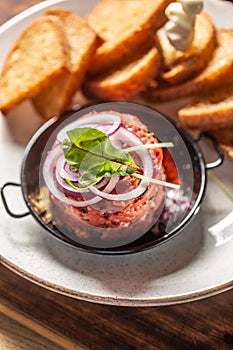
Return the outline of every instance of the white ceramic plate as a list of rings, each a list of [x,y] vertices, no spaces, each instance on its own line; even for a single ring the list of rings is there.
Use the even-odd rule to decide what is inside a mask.
[[[233,239],[227,240],[218,246],[208,230],[211,225],[215,224],[233,210],[233,204],[218,186],[210,178],[201,211],[184,231],[173,239],[162,245],[151,250],[127,256],[100,256],[83,253],[64,245],[50,236],[30,216],[19,220],[14,219],[7,215],[1,202],[0,235],[0,246],[1,262],[6,266],[22,276],[53,291],[77,298],[100,303],[133,306],[149,306],[180,303],[202,298],[216,294],[229,289],[233,287]],[[88,13],[96,1],[54,0],[43,2],[20,14],[2,26],[0,30],[1,40],[1,50],[0,65],[2,65],[8,50],[23,28],[43,13],[44,9],[51,6],[63,6],[82,16]],[[1,186],[7,181],[19,182],[20,170],[24,147],[14,140],[14,136],[9,130],[13,123],[20,135],[21,119],[0,117],[0,166]],[[232,27],[233,7],[229,3],[217,0],[205,0],[205,7],[218,27]],[[11,190],[7,195],[13,212],[23,212],[26,208],[19,189]],[[217,173],[228,186],[233,189],[232,177],[233,163],[228,158],[222,167],[218,169]]]

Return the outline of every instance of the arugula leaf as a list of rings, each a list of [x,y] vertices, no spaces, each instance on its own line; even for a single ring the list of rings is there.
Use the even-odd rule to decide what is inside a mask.
[[[73,167],[78,168],[81,174],[79,181],[84,187],[89,187],[100,181],[103,177],[124,176],[133,174],[140,170],[140,169],[128,152],[115,148],[112,144],[108,136],[103,132],[97,129],[86,127],[71,130],[67,132],[68,138],[63,141],[62,148],[63,149],[66,161]]]

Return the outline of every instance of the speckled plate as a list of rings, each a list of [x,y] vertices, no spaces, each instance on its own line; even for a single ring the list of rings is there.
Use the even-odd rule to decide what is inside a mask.
[[[0,247],[1,263],[27,279],[56,292],[80,299],[107,304],[131,306],[150,306],[180,303],[202,298],[222,292],[233,287],[233,239],[222,240],[218,245],[208,229],[217,223],[229,213],[233,211],[233,204],[218,185],[213,180],[213,176],[209,176],[206,194],[200,211],[195,218],[178,236],[164,244],[150,250],[127,256],[103,256],[88,254],[66,246],[52,237],[42,228],[30,216],[17,220],[8,216],[1,202],[0,235]],[[39,118],[27,118],[28,113],[33,113],[24,103],[17,112],[19,119],[13,114],[6,118],[0,117],[0,161],[1,187],[6,181],[20,182],[20,170],[24,151],[25,141],[40,124]],[[51,6],[63,6],[82,16],[86,15],[97,1],[92,0],[82,1],[66,0],[43,2],[22,13],[8,22],[0,28],[1,42],[1,50],[0,65],[2,65],[8,51],[21,30],[33,20],[43,13],[44,9]],[[205,0],[205,7],[218,27],[232,27],[233,7],[230,3],[216,0]],[[227,186],[233,190],[232,176],[233,162],[227,158],[224,163],[215,173]],[[27,210],[23,201],[20,189],[16,188],[9,191],[8,196],[14,212],[20,212]],[[174,104],[156,108],[169,114],[177,108]],[[208,155],[211,159],[211,150],[207,150]],[[233,226],[229,226],[228,229],[233,233]]]

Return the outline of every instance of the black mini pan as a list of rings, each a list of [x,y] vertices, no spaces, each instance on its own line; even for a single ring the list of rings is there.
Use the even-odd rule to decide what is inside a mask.
[[[135,253],[143,250],[148,249],[165,242],[179,233],[190,221],[195,215],[200,207],[205,191],[207,179],[207,170],[219,166],[223,161],[223,154],[217,142],[213,136],[207,133],[202,133],[196,138],[191,137],[178,122],[174,122],[154,109],[138,104],[126,102],[107,102],[85,107],[77,111],[72,110],[60,116],[49,121],[41,127],[31,140],[26,148],[21,169],[21,184],[9,182],[5,183],[1,190],[1,195],[3,203],[8,214],[15,218],[20,218],[30,214],[34,217],[39,224],[52,235],[61,241],[76,248],[87,252],[101,254],[124,254]],[[130,114],[136,116],[153,132],[160,141],[173,141],[176,145],[171,153],[177,167],[183,185],[184,191],[189,194],[190,204],[189,209],[182,214],[179,220],[168,228],[162,222],[156,222],[157,228],[157,232],[153,227],[147,232],[140,237],[126,244],[102,246],[89,244],[85,239],[81,241],[73,234],[60,229],[52,220],[46,221],[46,212],[39,212],[34,200],[33,195],[39,191],[41,183],[41,172],[40,168],[42,159],[45,153],[45,149],[51,148],[54,141],[53,135],[63,126],[82,116],[94,110],[98,112],[111,110],[126,114]],[[9,186],[21,186],[23,197],[29,210],[28,212],[20,214],[13,213],[9,208],[4,190]],[[201,138],[207,138],[212,144],[217,156],[216,162],[206,163],[198,143]]]

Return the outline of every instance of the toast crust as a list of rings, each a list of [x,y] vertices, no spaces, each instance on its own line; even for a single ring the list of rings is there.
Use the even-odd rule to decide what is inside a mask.
[[[90,73],[95,75],[103,73],[110,70],[115,66],[123,62],[135,52],[144,49],[143,45],[152,39],[157,29],[161,27],[167,20],[167,19],[164,13],[166,7],[173,0],[126,0],[102,0],[92,11],[87,18],[87,20],[91,27],[103,38],[104,42],[97,50],[93,58],[92,63],[89,69]]]
[[[230,85],[216,90],[204,97],[203,96],[195,99],[190,105],[180,109],[178,112],[179,119],[184,126],[190,129],[196,129],[204,131],[217,130],[220,128],[233,127],[233,85]]]
[[[109,74],[99,78],[95,80],[87,80],[84,84],[84,93],[91,97],[110,100],[121,100],[130,98],[144,89],[147,85],[150,80],[158,74],[161,64],[161,60],[160,55],[156,47],[153,47],[144,55],[137,60],[130,63]]]
[[[33,103],[36,109],[44,118],[48,119],[63,112],[63,111],[71,106],[72,98],[75,93],[80,87],[85,75],[93,54],[102,41],[100,39],[96,34],[89,26],[86,21],[78,17],[69,11],[61,8],[51,8],[45,12],[45,16],[52,16],[59,19],[61,21],[62,29],[66,38],[69,49],[70,73],[65,79],[56,79],[49,84],[46,88],[42,89],[33,99]]]
[[[211,19],[205,12],[201,12],[201,14],[197,15],[195,22],[194,33],[194,39],[191,47],[188,51],[184,52],[179,51],[174,48],[169,42],[164,33],[160,35],[162,51],[163,51],[165,67],[165,71],[161,74],[161,78],[167,83],[172,85],[179,84],[192,78],[197,75],[200,71],[204,69],[210,60],[216,46],[216,38],[215,27]]]
[[[222,85],[233,81],[233,29],[219,29],[217,32],[217,45],[209,62],[205,69],[198,75],[194,78],[183,83],[171,86],[160,85],[156,88],[150,86],[144,94],[145,98],[155,102],[163,102],[180,98],[194,95],[201,91],[207,91]]]
[[[59,76],[66,77],[69,73],[69,63],[67,59],[67,49],[65,37],[60,25],[60,20],[47,16],[36,20],[25,29],[13,46],[8,55],[4,64],[0,80],[0,109],[5,113],[19,103],[24,100],[33,96],[41,89],[49,85],[51,81]]]

